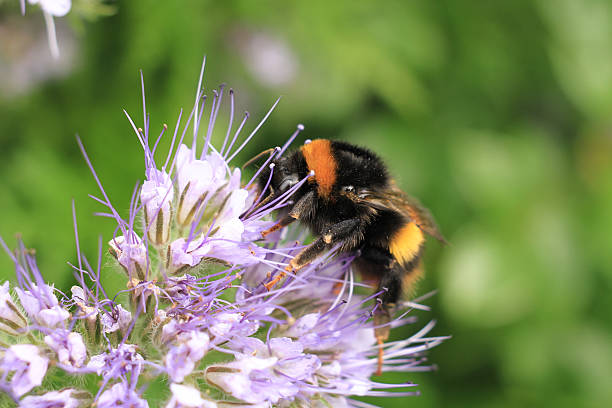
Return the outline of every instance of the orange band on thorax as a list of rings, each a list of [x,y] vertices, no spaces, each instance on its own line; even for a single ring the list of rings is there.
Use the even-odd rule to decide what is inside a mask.
[[[303,154],[309,170],[314,170],[315,174],[314,179],[318,185],[318,194],[323,197],[329,197],[333,188],[336,178],[336,161],[332,153],[331,142],[325,139],[318,139],[301,147],[302,154]]]

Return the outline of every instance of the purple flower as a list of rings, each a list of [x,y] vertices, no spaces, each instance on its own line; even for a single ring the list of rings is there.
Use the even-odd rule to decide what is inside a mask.
[[[192,222],[198,222],[198,214],[204,210],[203,205],[221,205],[209,229],[203,232],[194,238],[180,238],[171,243],[171,257],[173,266],[178,269],[184,265],[193,266],[198,265],[204,257],[212,257],[242,264],[254,261],[257,254],[253,249],[249,250],[244,245],[245,226],[240,217],[253,203],[254,195],[248,191],[240,188],[240,171],[238,170],[231,174],[225,170],[227,165],[217,152],[207,156],[208,161],[193,159],[191,150],[182,145],[178,153],[178,177],[179,191],[182,191],[178,212],[178,225],[186,225]],[[216,168],[222,170],[213,172],[211,162],[216,163]]]
[[[56,330],[49,335],[45,336],[44,341],[57,355],[57,359],[60,364],[71,367],[78,368],[84,365],[87,355],[87,350],[80,333],[72,332],[65,330]]]
[[[125,382],[121,382],[113,385],[101,394],[97,401],[96,406],[99,408],[116,408],[120,407],[127,408],[148,408],[148,402],[146,401]]]
[[[170,237],[172,203],[174,196],[174,189],[172,181],[167,173],[150,167],[147,172],[147,179],[143,184],[140,195],[141,200],[144,206],[145,224],[148,229],[148,235],[149,241],[157,245],[162,245],[168,241]]]
[[[225,168],[221,169],[214,172],[212,165],[209,161],[196,159],[195,155],[195,151],[182,144],[179,148],[177,154],[177,174],[178,188],[180,199],[178,204],[177,221],[180,225],[187,226],[192,222],[196,211],[200,210],[205,199],[210,199],[216,192],[218,188],[225,184]]]
[[[34,387],[41,385],[47,369],[49,361],[45,356],[41,355],[40,350],[36,346],[29,344],[18,344],[9,347],[5,352],[4,357],[0,363],[0,369],[2,376],[1,383],[5,382],[10,373],[13,373],[9,383],[10,389],[15,396],[19,397],[30,391]]]
[[[259,328],[259,324],[256,322],[245,318],[244,314],[233,312],[222,312],[212,316],[209,320],[209,330],[215,341],[217,343],[223,342],[230,339],[234,336],[248,337],[256,333]]]
[[[171,243],[171,261],[174,268],[183,270],[183,266],[197,266],[205,256],[210,253],[212,246],[206,239],[206,238],[203,234],[197,238],[190,241],[184,238],[180,238]]]
[[[19,408],[76,408],[82,406],[84,402],[82,398],[75,398],[76,393],[74,389],[66,389],[61,391],[51,391],[39,396],[26,396],[20,401]]]
[[[128,329],[131,323],[132,319],[132,313],[125,309],[120,303],[111,309],[111,312],[103,312],[100,317],[100,321],[103,327],[104,333],[111,333],[120,330],[124,332]]]
[[[56,327],[70,317],[70,313],[59,305],[57,297],[53,294],[54,288],[45,284],[39,286],[33,285],[30,290],[24,290],[16,288],[17,294],[22,305],[30,318],[42,325],[51,328]]]
[[[95,371],[98,375],[102,375],[106,378],[118,378],[132,372],[139,373],[141,369],[144,360],[142,356],[136,352],[136,346],[129,344],[121,344],[118,348],[114,348],[108,352],[92,356],[87,367]]]
[[[169,386],[172,393],[172,396],[165,408],[217,408],[218,405],[213,401],[202,398],[200,392],[193,387],[181,384],[174,383]]]
[[[236,360],[227,364],[211,366],[206,371],[206,380],[213,384],[234,397],[249,403],[258,403],[265,402],[276,403],[281,399],[290,399],[301,391],[300,385],[304,382],[314,381],[313,375],[321,365],[319,358],[312,354],[303,354],[303,345],[288,338],[272,338],[267,345],[257,339],[252,339],[236,356]]]
[[[116,258],[119,263],[126,271],[129,277],[137,277],[142,280],[145,278],[145,272],[147,269],[147,250],[141,238],[137,234],[133,233],[128,234],[128,239],[124,236],[118,236],[112,239],[109,243],[111,254]]]
[[[17,331],[27,325],[27,321],[15,305],[9,292],[9,281],[0,286],[0,330],[8,332],[10,334],[16,334]]]
[[[79,286],[73,286],[71,289],[72,296],[72,300],[78,309],[76,315],[78,319],[83,319],[86,321],[86,325],[89,335],[95,335],[99,312],[97,306],[90,306],[88,300],[88,296],[85,292],[83,288]]]
[[[176,337],[165,358],[165,364],[169,377],[175,382],[182,382],[186,376],[192,372],[196,365],[208,350],[209,340],[209,336],[205,333],[197,331],[182,332]]]

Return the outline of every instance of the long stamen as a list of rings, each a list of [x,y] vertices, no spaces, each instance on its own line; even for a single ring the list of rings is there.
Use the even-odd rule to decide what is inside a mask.
[[[196,93],[194,106],[195,112],[195,116],[196,120],[199,117],[198,112],[198,106],[200,98],[201,93],[203,92],[202,87],[202,83],[206,62],[206,56],[204,56],[203,61],[201,67]],[[197,133],[199,126],[199,121],[195,121],[193,128],[193,134],[194,132],[193,138],[194,142],[197,138]],[[195,152],[195,143],[192,146]]]
[[[219,88],[219,93],[218,100],[215,107],[211,112],[210,119],[207,131],[206,139],[203,151],[207,151],[210,144],[210,140],[214,126],[216,122],[217,117],[221,104],[223,97],[224,89],[225,85],[223,83]]]
[[[244,148],[265,122],[274,110],[280,101],[280,98],[278,98],[264,117],[259,123],[256,127],[249,135],[245,140],[227,160],[227,163],[231,162],[232,159]]]
[[[287,149],[292,143],[298,135],[300,132],[304,130],[304,125],[298,123],[297,128],[287,141],[282,147],[278,155],[280,157]]]
[[[234,116],[234,93],[233,89],[230,88],[229,95],[230,93],[230,110],[229,121],[227,130],[226,135],[224,139],[223,144],[219,152],[223,157],[224,156],[224,152],[226,145],[229,141],[229,136],[232,128]]]

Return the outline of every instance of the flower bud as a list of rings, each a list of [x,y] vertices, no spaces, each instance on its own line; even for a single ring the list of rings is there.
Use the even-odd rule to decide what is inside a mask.
[[[130,234],[131,239],[127,240],[124,236],[119,236],[109,241],[110,253],[114,256],[130,277],[134,275],[140,280],[144,280],[147,267],[147,253],[146,248],[141,239],[135,234]]]
[[[0,288],[0,330],[4,331],[12,335],[16,334],[17,331],[27,326],[27,321],[26,319],[13,302],[9,290],[9,283],[7,280]]]
[[[145,227],[149,241],[156,245],[164,245],[170,238],[170,233],[172,214],[172,208],[171,206],[174,195],[173,185],[168,174],[153,168],[147,169],[147,181],[144,182],[140,195],[141,200],[144,206]]]
[[[54,287],[44,284],[38,286],[34,284],[27,290],[15,288],[21,304],[26,311],[29,317],[39,324],[46,327],[51,328],[57,327],[70,317],[70,313],[59,304],[58,300],[54,293]]]

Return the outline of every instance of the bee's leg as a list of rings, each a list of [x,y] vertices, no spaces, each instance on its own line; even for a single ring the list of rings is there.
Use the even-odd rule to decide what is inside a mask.
[[[363,235],[362,231],[359,227],[361,223],[360,219],[355,218],[342,221],[331,226],[323,236],[319,238],[308,247],[304,249],[292,259],[288,267],[293,271],[298,270],[320,256],[322,252],[330,248],[338,242],[342,241],[345,243],[344,247],[355,247],[358,242],[362,239]]]
[[[366,247],[362,249],[362,257],[368,261],[377,269],[375,273],[379,278],[378,291],[383,291],[380,296],[380,305],[375,312],[374,316],[375,334],[376,339],[379,346],[378,355],[378,364],[376,375],[381,375],[384,361],[384,342],[389,338],[390,330],[390,325],[395,305],[400,296],[403,282],[403,269],[389,252],[380,248],[370,247]]]
[[[376,336],[378,337],[376,337],[379,348],[377,360],[377,370],[375,374],[377,376],[383,375],[382,374],[382,369],[384,361],[384,340],[380,337]]]
[[[340,241],[344,241],[346,247],[356,247],[359,242],[363,239],[363,230],[359,227],[362,223],[360,219],[356,218],[353,218],[342,221],[331,226],[326,233],[323,234],[322,238],[327,245],[332,245]]]
[[[381,295],[381,306],[376,312],[374,317],[375,331],[375,336],[379,345],[378,366],[377,375],[382,374],[383,354],[383,343],[388,339],[390,331],[390,324],[396,304],[404,290],[410,290],[410,286],[422,273],[422,263],[419,255],[407,264],[400,265],[394,260],[387,268],[383,269],[382,275],[378,287],[378,291],[384,291]]]
[[[286,268],[275,276],[273,280],[264,285],[269,290],[277,284],[280,280],[286,276],[286,272],[293,272],[300,269],[322,254],[326,250],[330,248],[336,242],[346,239],[350,240],[350,242],[358,240],[362,235],[361,231],[357,228],[360,224],[360,219],[349,219],[333,225],[328,232],[305,248],[294,257]]]
[[[368,261],[372,266],[368,269],[376,269],[369,273],[379,276],[385,274],[385,271],[391,269],[397,262],[393,256],[391,255],[389,251],[375,246],[371,246],[366,243],[361,250],[361,258]]]
[[[398,265],[394,265],[393,267],[385,269],[381,277],[378,287],[379,291],[384,291],[381,295],[382,305],[395,304],[401,295],[403,282],[403,276],[405,275],[405,271]]]
[[[305,248],[300,252],[292,259],[287,267],[287,271],[296,271],[300,269],[318,257],[322,253],[326,250],[328,246],[321,237],[319,238]]]
[[[314,205],[315,195],[315,191],[310,191],[300,198],[293,206],[289,214],[293,219],[299,219],[304,217],[308,211],[312,211]]]
[[[264,285],[269,292],[278,282],[286,276],[287,272],[297,271],[311,260],[317,257],[320,253],[324,251],[327,246],[323,240],[319,238],[310,245],[305,248],[292,259],[286,268],[275,276],[274,279]],[[297,259],[301,263],[296,263]]]
[[[384,342],[388,339],[390,332],[390,324],[392,312],[394,305],[382,303],[381,307],[374,313],[375,337],[379,346],[378,357],[378,364],[376,374],[378,376],[382,375],[382,370],[384,354]]]
[[[297,219],[289,215],[286,215],[268,229],[261,232],[261,237],[264,238],[268,235],[286,226],[287,226],[296,220]]]
[[[289,213],[282,218],[275,224],[267,230],[261,232],[261,236],[264,238],[271,233],[276,231],[290,224],[296,220],[301,218],[304,216],[305,212],[312,208],[314,197],[314,193],[315,192],[311,191],[298,200],[294,205]]]

